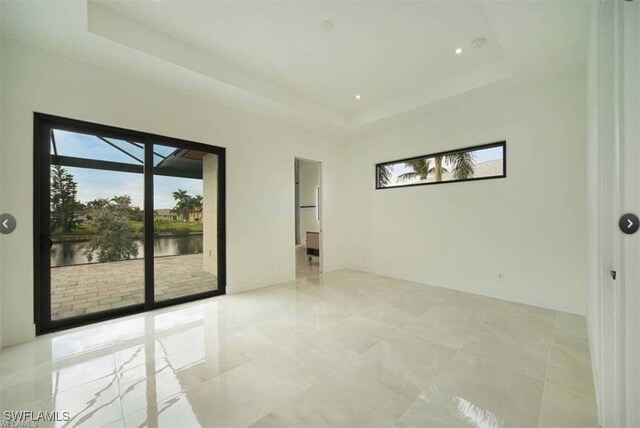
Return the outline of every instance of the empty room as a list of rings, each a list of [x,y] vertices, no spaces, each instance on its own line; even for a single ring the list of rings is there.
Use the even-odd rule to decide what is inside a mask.
[[[225,1],[203,0],[0,0],[0,427],[640,427],[640,0]]]

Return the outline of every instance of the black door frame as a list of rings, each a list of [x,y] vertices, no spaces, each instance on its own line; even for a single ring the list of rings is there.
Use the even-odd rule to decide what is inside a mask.
[[[36,327],[36,335],[79,326],[168,306],[189,302],[226,293],[226,189],[225,148],[175,138],[45,114],[35,112],[34,117],[34,202],[33,217],[34,273],[34,320]],[[153,145],[158,144],[210,153],[218,156],[217,250],[218,258],[218,281],[216,290],[159,301],[154,300],[154,274],[153,243],[154,234],[153,225],[153,194],[154,170],[144,168],[144,246],[145,292],[144,303],[60,320],[51,320],[51,263],[49,251],[51,245],[50,234],[50,180],[51,152],[50,133],[52,129],[62,130],[124,140],[130,139],[144,143],[144,165],[153,165]]]

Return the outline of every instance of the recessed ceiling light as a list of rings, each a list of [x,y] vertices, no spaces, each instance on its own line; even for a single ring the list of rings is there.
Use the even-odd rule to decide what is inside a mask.
[[[320,26],[322,30],[327,32],[331,31],[334,27],[334,25],[333,21],[329,20],[325,20],[321,22]]]
[[[463,52],[463,48],[458,48],[455,50],[455,54],[457,55],[461,55]]]
[[[362,98],[360,94],[356,94],[355,97],[356,100],[360,100]]]

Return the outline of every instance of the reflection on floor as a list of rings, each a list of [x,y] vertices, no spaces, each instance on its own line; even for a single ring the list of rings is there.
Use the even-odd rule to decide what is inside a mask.
[[[306,246],[296,246],[296,278],[311,277],[317,277],[319,274],[319,257],[312,256],[310,260],[306,253]]]
[[[68,411],[71,419],[68,425],[125,427],[152,426],[368,426],[596,426],[593,386],[584,317],[567,314],[354,271],[342,270],[236,295],[228,295],[44,336],[0,352],[0,410]]]
[[[52,291],[51,304],[52,319],[55,320],[137,304],[144,302],[144,259],[126,261],[86,264],[51,268],[51,287]],[[203,254],[194,254],[155,258],[156,299],[161,300],[217,289],[216,276],[203,270]]]

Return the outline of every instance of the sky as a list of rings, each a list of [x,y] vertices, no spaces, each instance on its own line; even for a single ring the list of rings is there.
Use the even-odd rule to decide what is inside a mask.
[[[477,164],[492,160],[502,159],[502,147],[495,147],[491,148],[474,151],[475,157],[475,164]],[[398,176],[404,173],[412,171],[412,169],[405,166],[404,162],[402,162],[393,165],[392,174],[392,178],[389,184],[391,186],[401,184],[409,184],[418,180],[417,178],[414,180],[409,180],[399,183],[396,181]],[[449,164],[443,161],[443,166],[449,170]],[[432,167],[433,165],[433,161],[431,161]]]
[[[132,199],[132,205],[143,208],[144,194],[144,175],[140,174],[71,167],[64,167],[69,173],[73,175],[76,182],[78,191],[77,198],[81,203],[86,203],[97,198],[111,198],[117,195],[130,195]],[[94,136],[54,130],[58,155],[125,163],[133,165],[141,165],[141,163],[105,143]],[[190,196],[203,195],[203,183],[201,179],[196,179],[162,176],[154,176],[154,209],[174,208],[175,204],[172,193],[178,189],[186,190]],[[113,139],[109,139],[113,144],[126,150],[138,159],[143,160],[143,149],[134,146],[126,142]],[[154,151],[165,156],[174,151],[174,147],[155,145]],[[155,165],[163,158],[155,155]]]

